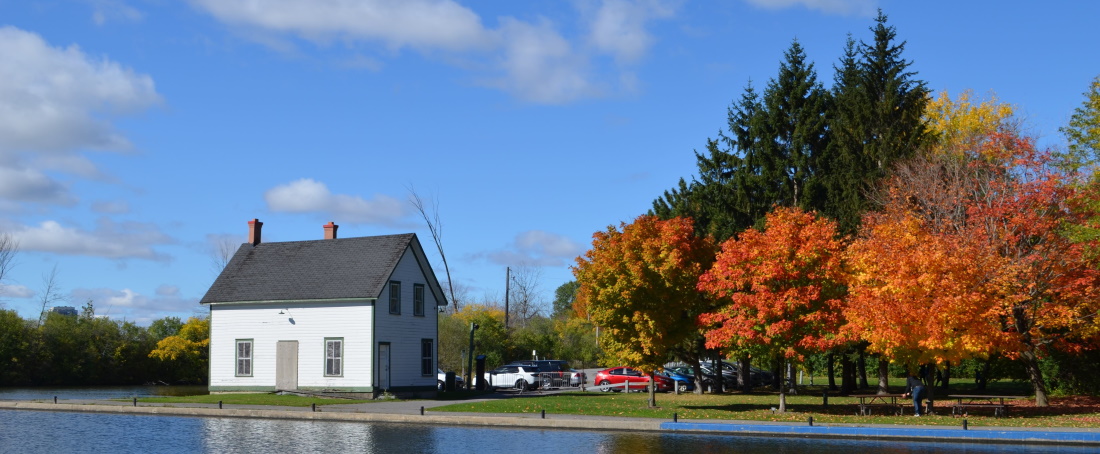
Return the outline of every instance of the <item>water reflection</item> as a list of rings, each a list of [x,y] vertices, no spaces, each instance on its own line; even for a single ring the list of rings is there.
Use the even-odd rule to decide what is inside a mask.
[[[380,453],[555,453],[637,454],[642,453],[758,453],[777,454],[806,452],[849,454],[854,452],[927,453],[1059,452],[1066,453],[1096,452],[1092,448],[1041,446],[832,440],[701,435],[488,428],[345,422],[231,418],[209,418],[0,410],[0,453],[108,452],[113,453],[235,453],[239,452]]]
[[[55,396],[60,400],[81,399],[99,400],[104,399],[123,399],[137,397],[203,395],[208,394],[208,387],[199,385],[200,386],[138,386],[58,387],[8,388],[0,387],[0,400],[52,400]]]

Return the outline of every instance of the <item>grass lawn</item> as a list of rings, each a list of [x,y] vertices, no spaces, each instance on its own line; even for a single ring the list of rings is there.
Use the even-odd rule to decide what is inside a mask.
[[[787,395],[787,413],[776,413],[770,409],[778,407],[778,393],[679,394],[657,394],[657,409],[647,408],[648,395],[644,393],[586,392],[572,392],[553,395],[522,397],[435,407],[432,411],[505,413],[535,413],[544,410],[548,413],[656,418],[671,420],[674,412],[679,419],[773,421],[806,422],[811,415],[816,423],[962,425],[962,418],[951,416],[951,401],[944,396],[936,402],[936,416],[911,417],[912,404],[903,407],[905,416],[884,415],[857,416],[857,398],[830,395],[827,406],[822,406],[822,390],[819,386],[815,393],[813,388],[801,390],[799,395]],[[1036,408],[1030,398],[1008,402],[1008,418],[994,418],[991,410],[969,415],[965,418],[970,426],[1059,427],[1100,427],[1100,399],[1085,397],[1054,397],[1049,408]],[[953,389],[951,394],[972,392],[966,389]]]
[[[241,394],[223,394],[182,396],[138,398],[138,402],[167,404],[180,403],[193,403],[216,404],[220,401],[227,405],[257,405],[303,407],[307,407],[313,404],[321,405],[348,404],[375,402],[374,400],[360,400],[329,398],[308,397],[292,395],[282,395],[258,393],[243,393]]]

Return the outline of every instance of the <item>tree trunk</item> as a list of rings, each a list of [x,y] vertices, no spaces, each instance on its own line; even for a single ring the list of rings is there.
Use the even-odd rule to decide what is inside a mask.
[[[797,394],[796,382],[795,369],[794,363],[787,359],[786,375],[788,378],[789,394]]]
[[[650,380],[648,388],[649,388],[648,393],[648,408],[657,408],[655,397],[657,384],[655,371],[651,371],[649,376]]]
[[[869,388],[869,384],[867,378],[867,372],[865,356],[865,352],[861,349],[859,353],[858,362],[857,361],[859,377],[860,389],[864,389]]]
[[[740,357],[739,378],[740,384],[744,392],[751,392],[753,383],[752,384],[751,367],[751,359],[747,356]]]
[[[951,375],[951,367],[950,362],[947,362],[944,369],[943,368],[942,375],[941,388],[945,393],[949,392],[949,387]]]
[[[779,407],[778,411],[781,413],[786,413],[786,387],[781,384],[779,387]],[[783,370],[784,368],[782,366],[783,363],[781,362],[778,370]],[[776,375],[779,376],[779,374]]]
[[[990,368],[990,359],[985,359],[982,363],[980,368],[977,373],[976,382],[977,386],[977,390],[983,391],[986,390],[986,385],[988,380],[988,376]]]
[[[846,354],[841,354],[841,368],[842,382],[840,391],[842,395],[847,395],[852,393],[855,388],[854,377],[855,379],[855,371],[850,357]]]
[[[1035,403],[1037,407],[1045,407],[1049,405],[1046,386],[1040,369],[1037,356],[1034,352],[1033,347],[1029,346],[1028,349],[1021,353],[1021,359],[1024,363],[1025,369],[1032,384],[1036,398]]]
[[[827,367],[828,385],[829,389],[834,391],[837,390],[835,379],[835,357],[833,353],[829,353],[827,356]]]
[[[878,385],[877,394],[885,394],[889,393],[888,385],[889,373],[889,364],[885,357],[878,357]]]

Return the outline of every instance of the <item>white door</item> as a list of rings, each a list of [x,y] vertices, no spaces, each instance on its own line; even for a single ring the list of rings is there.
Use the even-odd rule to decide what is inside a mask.
[[[379,387],[384,390],[388,390],[390,387],[390,343],[381,343],[379,346],[378,359],[379,357]]]
[[[276,355],[276,388],[279,390],[297,390],[298,355],[298,341],[278,341]]]

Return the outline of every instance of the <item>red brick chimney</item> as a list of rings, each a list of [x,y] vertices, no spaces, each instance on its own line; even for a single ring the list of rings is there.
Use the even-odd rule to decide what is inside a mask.
[[[249,233],[248,242],[254,246],[258,245],[261,241],[261,232],[263,223],[256,219],[252,219],[254,220],[248,221],[249,229]]]
[[[336,239],[337,235],[338,225],[334,224],[331,220],[329,223],[323,226],[324,230],[324,239]]]

